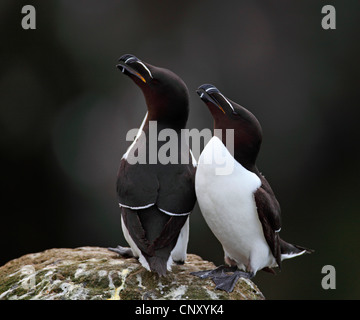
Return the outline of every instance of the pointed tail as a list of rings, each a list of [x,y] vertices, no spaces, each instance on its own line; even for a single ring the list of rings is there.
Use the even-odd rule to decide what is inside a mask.
[[[149,265],[151,271],[159,274],[159,276],[165,276],[165,275],[167,271],[167,259],[157,256],[146,256],[146,259]]]
[[[281,260],[293,258],[301,255],[305,253],[311,254],[310,253],[314,252],[314,250],[306,248],[301,246],[295,245],[288,243],[281,239],[280,239],[281,259]]]

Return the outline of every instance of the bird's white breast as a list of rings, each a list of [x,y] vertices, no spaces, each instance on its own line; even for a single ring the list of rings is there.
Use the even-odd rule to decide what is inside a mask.
[[[221,243],[225,252],[225,255],[236,261],[238,267],[250,271],[254,272],[272,263],[272,256],[263,234],[263,230],[258,216],[254,197],[254,193],[261,185],[261,180],[257,175],[245,168],[239,163],[232,156],[219,138],[213,137],[205,147],[199,159],[195,183],[197,199],[204,218],[212,231]],[[227,166],[228,170],[218,170]],[[229,174],[222,174],[227,171]]]

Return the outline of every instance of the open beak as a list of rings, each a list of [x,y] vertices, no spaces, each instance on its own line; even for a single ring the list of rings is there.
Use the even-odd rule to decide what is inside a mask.
[[[210,84],[203,84],[198,88],[197,92],[200,97],[206,104],[210,103],[214,105],[219,109],[225,114],[229,116],[233,114],[238,115],[232,103],[214,86]]]
[[[116,65],[117,68],[121,70],[121,72],[127,75],[132,75],[136,77],[142,81],[143,83],[147,83],[147,81],[144,76],[146,72],[152,79],[152,75],[150,71],[142,61],[133,55],[127,54],[120,57],[119,62],[120,63]]]
[[[213,104],[217,107],[225,114],[225,112],[223,108],[221,106],[219,102],[216,98],[216,94],[220,94],[220,91],[214,86],[210,84],[202,84],[196,91],[197,93],[200,97],[205,103],[209,103],[209,102]]]

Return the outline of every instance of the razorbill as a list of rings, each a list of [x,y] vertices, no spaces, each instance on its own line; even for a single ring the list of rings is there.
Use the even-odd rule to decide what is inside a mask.
[[[109,249],[116,252],[125,257],[136,257],[146,269],[162,275],[171,270],[172,262],[185,263],[189,232],[189,216],[195,204],[196,200],[194,181],[196,164],[190,149],[180,143],[180,134],[182,129],[186,126],[189,110],[189,103],[188,90],[181,78],[169,70],[151,65],[130,54],[126,54],[121,57],[117,66],[125,75],[129,76],[142,91],[147,105],[147,112],[136,137],[123,156],[121,160],[117,178],[117,191],[121,215],[121,221],[123,234],[131,248],[118,247]],[[171,156],[173,161],[165,163],[156,157],[161,148],[174,151]],[[159,135],[165,129],[176,135],[179,139],[168,139]],[[131,112],[132,106],[125,106],[125,112]],[[140,157],[143,161],[133,161]]]
[[[213,270],[192,273],[202,278],[212,278],[217,288],[231,292],[239,277],[253,278],[259,269],[274,273],[272,267],[281,267],[282,260],[296,257],[312,250],[288,243],[280,238],[281,222],[280,206],[269,184],[265,178],[259,171],[256,165],[256,161],[262,140],[262,130],[259,122],[251,112],[227,98],[213,85],[206,84],[199,87],[197,92],[208,107],[214,120],[214,128],[216,133],[205,147],[198,161],[195,182],[196,194],[201,211],[209,227],[222,245],[224,252],[224,260],[229,267],[221,266]],[[221,171],[225,166],[229,168],[228,172]]]

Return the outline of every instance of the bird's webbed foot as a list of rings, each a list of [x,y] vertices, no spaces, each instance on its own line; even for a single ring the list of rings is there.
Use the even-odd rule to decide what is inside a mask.
[[[216,286],[215,288],[221,290],[228,292],[232,292],[237,282],[240,277],[250,279],[254,276],[253,273],[249,273],[238,270],[236,266],[232,267],[220,266],[212,270],[209,270],[196,272],[192,272],[191,274],[203,279],[210,278],[212,279]]]
[[[133,258],[136,256],[133,253],[132,249],[128,247],[123,247],[119,245],[115,248],[113,248],[109,247],[108,250],[118,253],[121,257],[126,258]]]

